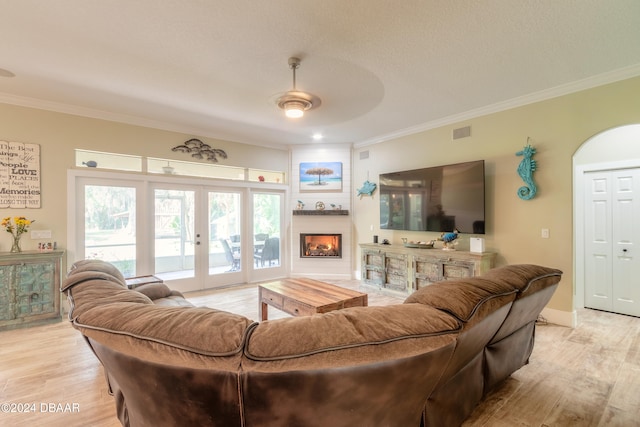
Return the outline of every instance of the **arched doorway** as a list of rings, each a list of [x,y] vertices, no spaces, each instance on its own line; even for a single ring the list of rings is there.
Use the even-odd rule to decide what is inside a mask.
[[[621,218],[640,215],[637,210],[640,203],[640,123],[614,128],[600,133],[585,141],[573,156],[574,222],[575,308],[590,307],[627,314],[640,315],[637,307],[640,303],[640,244],[639,227],[633,226],[631,232],[626,228],[620,237],[623,226]],[[622,176],[624,180],[625,190],[629,195],[624,201],[625,206],[619,207],[610,185]],[[595,197],[594,193],[601,193],[603,197]],[[616,291],[617,286],[627,287]]]

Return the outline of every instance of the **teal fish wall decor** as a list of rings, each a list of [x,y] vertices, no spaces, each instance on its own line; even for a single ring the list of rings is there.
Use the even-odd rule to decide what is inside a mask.
[[[536,160],[533,160],[533,156],[536,152],[536,149],[529,144],[530,138],[527,139],[527,144],[522,150],[517,152],[515,156],[524,156],[518,167],[517,172],[524,182],[525,186],[520,187],[517,192],[519,198],[523,200],[529,200],[536,196],[537,188],[533,178],[533,173],[537,168]]]
[[[361,197],[365,195],[371,196],[376,189],[378,185],[367,180],[363,184],[363,186],[359,189],[357,189],[357,195]]]

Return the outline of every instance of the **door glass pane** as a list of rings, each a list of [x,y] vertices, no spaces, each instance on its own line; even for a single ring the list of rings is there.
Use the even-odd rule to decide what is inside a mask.
[[[241,267],[240,257],[241,253],[241,198],[239,193],[209,192],[208,201],[209,235],[209,274],[219,274],[227,272],[239,271]]]
[[[254,267],[259,268],[280,267],[280,262],[281,232],[280,228],[281,224],[281,195],[277,194],[253,194],[253,200],[254,248],[253,252],[254,258]]]
[[[86,259],[99,259],[112,263],[122,272],[125,277],[132,277],[136,275],[136,188],[112,186],[86,185],[84,190],[85,208],[85,236],[84,247]]]
[[[194,229],[194,191],[155,189],[154,218],[155,274],[166,280],[173,279],[193,277],[195,273],[194,268],[195,242]]]

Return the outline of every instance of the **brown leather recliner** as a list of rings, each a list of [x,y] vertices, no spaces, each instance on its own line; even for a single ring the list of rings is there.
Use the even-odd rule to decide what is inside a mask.
[[[181,295],[162,284],[146,285],[136,290],[127,289],[122,278],[107,264],[94,261],[76,264],[62,287],[71,304],[70,320],[83,335],[103,365],[116,402],[118,417],[124,426],[198,425],[221,426],[381,426],[458,425],[468,416],[487,390],[487,381],[498,381],[522,365],[497,370],[494,365],[503,365],[502,359],[528,359],[534,341],[530,319],[560,280],[561,271],[537,266],[512,266],[494,270],[491,276],[437,283],[412,294],[405,303],[384,307],[356,307],[313,316],[279,319],[257,323],[245,317],[211,308],[193,307]]]

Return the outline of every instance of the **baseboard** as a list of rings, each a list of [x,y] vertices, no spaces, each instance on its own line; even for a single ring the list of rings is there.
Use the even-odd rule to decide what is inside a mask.
[[[541,313],[541,316],[549,323],[567,327],[574,328],[577,326],[577,313],[575,310],[570,312],[552,309],[550,308],[544,308]]]

